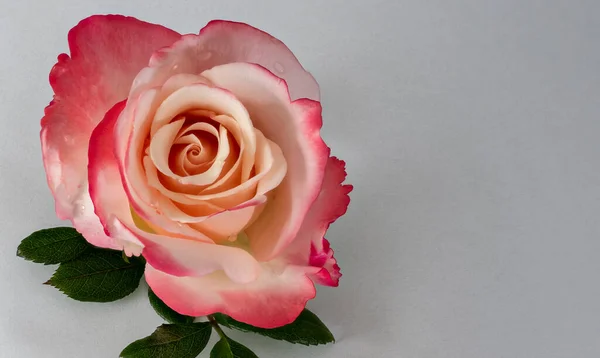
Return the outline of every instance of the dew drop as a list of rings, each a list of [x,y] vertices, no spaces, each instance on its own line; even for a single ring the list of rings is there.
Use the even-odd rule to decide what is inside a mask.
[[[157,200],[154,198],[152,198],[149,204],[153,209],[157,209],[158,207],[158,200]]]
[[[138,76],[137,75],[132,84],[132,88],[138,87],[142,81],[140,77]]]
[[[198,57],[199,59],[204,61],[210,59],[212,57],[213,53],[214,52],[210,51],[206,50],[206,51],[201,52]]]
[[[274,69],[279,73],[283,73],[285,70],[282,64],[278,62],[275,62],[274,65]]]
[[[74,137],[70,135],[65,135],[64,138],[65,143],[69,145],[73,145],[75,141]]]

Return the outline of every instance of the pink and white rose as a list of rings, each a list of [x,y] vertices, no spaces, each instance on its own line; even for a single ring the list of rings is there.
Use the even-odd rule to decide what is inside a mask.
[[[315,294],[314,283],[337,287],[341,273],[324,234],[331,223],[346,212],[352,186],[342,184],[346,177],[344,162],[333,157],[319,134],[322,123],[318,84],[283,43],[266,33],[245,24],[213,20],[197,34],[182,35],[166,28],[128,17],[108,15],[86,18],[68,33],[70,55],[61,54],[49,77],[55,94],[42,119],[41,141],[48,182],[55,199],[58,217],[70,220],[92,245],[125,251],[129,255],[143,255],[147,261],[145,277],[152,290],[169,306],[183,315],[200,316],[221,312],[254,326],[271,328],[291,323]]]

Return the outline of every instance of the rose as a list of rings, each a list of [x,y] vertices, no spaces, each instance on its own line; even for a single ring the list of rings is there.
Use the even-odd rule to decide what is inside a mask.
[[[291,323],[315,294],[314,283],[337,286],[341,274],[324,235],[330,223],[346,212],[351,186],[342,184],[346,175],[343,162],[329,155],[330,151],[320,136],[321,110],[318,85],[282,42],[246,24],[213,20],[196,35],[181,35],[164,27],[121,16],[90,16],[69,32],[70,56],[61,53],[49,76],[55,94],[42,119],[41,141],[48,182],[55,198],[57,215],[70,221],[92,245],[125,251],[127,255],[143,255],[147,261],[145,276],[150,287],[168,306],[185,315],[198,316],[221,312],[255,326],[269,328]]]

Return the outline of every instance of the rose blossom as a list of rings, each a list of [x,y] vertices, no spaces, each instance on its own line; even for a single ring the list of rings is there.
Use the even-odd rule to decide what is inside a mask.
[[[145,276],[150,287],[166,304],[183,315],[198,316],[221,312],[257,327],[272,328],[292,322],[315,295],[314,283],[337,287],[341,273],[324,234],[330,224],[346,212],[351,186],[342,184],[346,177],[344,162],[330,156],[330,150],[319,135],[322,123],[318,84],[282,42],[246,24],[213,20],[197,34],[181,35],[164,27],[121,16],[90,16],[69,32],[70,55],[61,54],[49,77],[55,94],[42,119],[41,141],[48,182],[55,198],[58,217],[70,220],[92,245],[125,251],[127,255],[143,255],[147,261]]]

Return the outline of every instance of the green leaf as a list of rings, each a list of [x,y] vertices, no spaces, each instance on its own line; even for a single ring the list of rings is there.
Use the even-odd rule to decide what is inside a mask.
[[[241,344],[227,337],[223,337],[219,342],[217,342],[211,351],[210,358],[258,358],[258,356],[248,348]]]
[[[235,320],[223,314],[212,314],[217,322],[229,328],[233,328],[245,332],[253,332],[273,339],[306,345],[314,345],[325,344],[335,342],[334,336],[320,319],[306,308],[294,322],[285,326],[273,329],[267,329],[255,327]]]
[[[69,227],[59,227],[36,231],[26,238],[22,240],[17,250],[17,256],[33,262],[47,264],[56,264],[69,261],[75,259],[91,247],[86,241],[81,234],[74,229]]]
[[[159,316],[169,323],[191,323],[194,321],[194,317],[182,315],[178,313],[169,307],[148,287],[148,297],[151,305]]]
[[[154,333],[147,337],[136,341],[132,343],[123,350],[120,355],[121,358],[196,358],[208,344],[212,329],[210,323],[191,323],[187,324],[164,324],[157,328]]]
[[[220,338],[222,339],[218,341],[213,348],[210,353],[210,358],[234,358],[233,353],[231,350],[228,340],[228,339],[224,338]]]
[[[132,293],[138,286],[144,272],[145,262],[143,258],[131,256],[129,264],[123,260],[120,251],[116,251],[100,249],[91,249],[75,260],[61,264],[52,277],[46,284],[52,285],[68,296],[76,300],[94,302],[111,302],[122,298]]]

